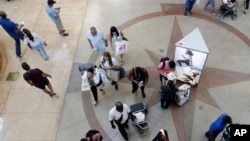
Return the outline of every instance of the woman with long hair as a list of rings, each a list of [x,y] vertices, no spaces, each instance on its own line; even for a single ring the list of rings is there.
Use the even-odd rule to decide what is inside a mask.
[[[104,52],[104,54],[101,58],[101,60],[100,58],[102,68],[106,70],[113,70],[118,68],[119,66],[119,65],[116,60],[115,58],[111,57],[110,53],[108,52]],[[116,81],[112,80],[111,85],[114,85],[116,90],[118,90],[118,86]]]
[[[49,58],[44,48],[44,46],[47,46],[47,43],[40,37],[35,33],[34,32],[32,33],[27,29],[25,28],[22,30],[25,35],[24,39],[24,43],[28,45],[33,49],[37,50],[37,51],[41,57],[45,60],[49,60],[47,59]]]
[[[111,26],[110,31],[110,43],[113,50],[115,50],[115,43],[123,40],[127,40],[124,36],[123,32],[118,30],[115,26]],[[120,55],[121,61],[122,65],[124,62],[123,58],[123,54]]]

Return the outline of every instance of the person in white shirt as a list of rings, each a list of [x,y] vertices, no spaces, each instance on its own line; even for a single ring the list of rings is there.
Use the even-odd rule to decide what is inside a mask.
[[[126,141],[128,140],[128,136],[126,131],[125,128],[127,129],[129,128],[128,125],[129,116],[133,117],[132,116],[132,114],[131,114],[129,106],[127,104],[123,104],[121,101],[117,101],[115,104],[115,105],[109,112],[109,118],[111,125],[111,126],[114,130],[116,127],[114,123],[115,122],[118,127],[119,130],[121,134],[124,138]]]
[[[49,60],[47,59],[49,58],[44,48],[44,46],[47,46],[47,43],[40,37],[35,33],[31,33],[28,29],[25,28],[22,30],[25,35],[24,39],[24,43],[29,46],[33,49],[37,50],[37,51],[41,57],[45,60]]]
[[[104,86],[107,82],[108,84],[108,81],[105,73],[104,73],[100,70],[102,69],[96,68],[96,66],[92,67],[87,70],[87,76],[89,85],[95,101],[93,104],[96,105],[98,102],[98,97],[97,86],[101,92],[102,92],[104,96],[105,94]]]
[[[94,27],[91,27],[87,34],[87,38],[92,49],[98,51],[100,55],[104,55],[103,54],[105,51],[105,47],[109,46],[108,45],[107,39],[106,38],[103,32],[102,32],[98,30]]]
[[[115,50],[116,46],[115,45],[116,42],[119,42],[123,40],[127,40],[124,36],[123,32],[118,30],[115,26],[111,26],[110,31],[110,43],[113,50]],[[123,54],[120,55],[121,61],[121,63],[124,64],[123,55]]]
[[[100,58],[101,66],[104,70],[115,70],[119,68],[119,64],[117,62],[115,58],[111,57],[110,53],[108,52],[104,52],[103,56]],[[118,86],[116,81],[112,80],[111,85],[114,85],[116,90],[118,90]]]

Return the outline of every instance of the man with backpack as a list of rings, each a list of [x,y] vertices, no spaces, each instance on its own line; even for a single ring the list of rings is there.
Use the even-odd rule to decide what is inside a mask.
[[[162,86],[163,84],[162,79],[165,78],[163,79],[168,80],[167,78],[167,74],[168,74],[175,71],[175,67],[176,65],[174,61],[169,59],[168,57],[164,57],[166,58],[161,58],[160,63],[158,66],[158,70],[160,74],[160,81]]]

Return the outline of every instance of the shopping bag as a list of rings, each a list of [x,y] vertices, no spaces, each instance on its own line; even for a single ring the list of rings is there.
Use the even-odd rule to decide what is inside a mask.
[[[177,78],[174,72],[171,72],[167,74],[167,79],[169,80],[173,80],[177,79]]]
[[[119,76],[120,74],[119,73],[121,72],[114,70],[107,70],[107,77],[110,79],[114,81],[118,81],[119,80]]]
[[[116,56],[118,56],[127,52],[128,45],[128,41],[123,40],[121,41],[113,43],[115,44],[116,53]]]
[[[82,80],[81,91],[86,91],[90,90],[90,87],[88,81],[87,75],[87,71],[85,71],[82,76]]]

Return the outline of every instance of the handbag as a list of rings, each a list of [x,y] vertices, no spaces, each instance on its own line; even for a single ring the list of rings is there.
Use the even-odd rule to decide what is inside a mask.
[[[118,56],[127,52],[128,45],[128,41],[123,40],[121,41],[113,43],[115,44],[116,56]]]
[[[121,71],[115,70],[107,70],[107,77],[112,80],[114,81],[118,81],[119,80],[120,72]]]
[[[85,71],[82,76],[82,80],[81,91],[86,91],[90,90],[90,87],[88,82],[87,71]]]

